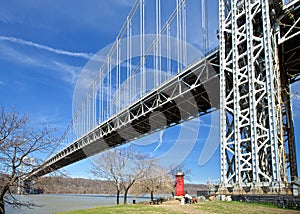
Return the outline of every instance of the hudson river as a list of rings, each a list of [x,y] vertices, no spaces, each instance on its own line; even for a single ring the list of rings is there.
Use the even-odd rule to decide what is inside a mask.
[[[72,210],[85,209],[100,206],[116,205],[116,197],[109,195],[83,195],[65,194],[61,195],[57,194],[42,194],[38,195],[18,195],[15,197],[23,201],[28,201],[32,202],[38,206],[32,209],[24,208],[19,209],[6,206],[6,214],[18,214],[22,213],[23,214],[49,214],[54,212],[58,212]],[[138,197],[136,198],[128,197],[127,202],[132,203],[135,199],[137,203],[143,201],[150,201],[150,197],[146,195],[145,197]],[[120,203],[123,203],[123,197],[120,197]]]

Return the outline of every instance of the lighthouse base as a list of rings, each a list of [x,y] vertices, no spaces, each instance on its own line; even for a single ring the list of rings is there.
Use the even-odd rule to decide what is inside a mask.
[[[174,199],[179,200],[180,200],[185,197],[183,196],[174,196]]]

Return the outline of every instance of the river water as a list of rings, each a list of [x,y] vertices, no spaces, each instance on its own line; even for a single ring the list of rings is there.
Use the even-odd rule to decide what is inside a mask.
[[[109,195],[101,195],[97,194],[93,195],[67,194],[59,195],[61,194],[41,194],[39,195],[20,195],[16,196],[19,200],[26,201],[30,201],[39,206],[33,208],[33,209],[24,208],[19,209],[8,206],[6,208],[7,214],[50,214],[50,213],[66,211],[71,210],[85,209],[100,206],[116,205],[116,197]],[[137,203],[143,201],[149,201],[150,197],[147,195],[142,197],[133,198],[129,196],[127,200],[128,203],[132,203],[135,199]],[[120,197],[120,203],[123,203],[123,197]]]

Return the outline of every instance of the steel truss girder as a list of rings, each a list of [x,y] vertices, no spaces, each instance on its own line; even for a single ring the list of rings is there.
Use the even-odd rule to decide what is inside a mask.
[[[300,2],[297,0],[293,0],[295,1],[290,1],[290,2],[283,6],[281,6],[281,11],[275,10],[276,21],[278,22],[280,29],[280,33],[278,36],[278,44],[280,45],[300,35],[300,19],[299,14]]]
[[[284,25],[285,28],[288,28],[286,32],[280,32],[282,33],[280,38],[278,42],[280,44],[281,44],[300,35],[300,17],[298,17],[292,25],[288,26],[289,25]]]
[[[248,183],[254,183],[264,185],[264,182],[271,183],[281,183],[287,180],[287,175],[285,163],[285,154],[282,127],[282,112],[281,107],[280,76],[277,55],[277,48],[272,25],[271,27],[269,1],[265,0],[253,0],[249,1],[233,0],[229,1],[219,0],[220,14],[220,82],[220,113],[221,127],[220,132],[221,144],[220,148],[221,168],[221,183],[226,186],[233,184],[237,184],[242,186]]]
[[[46,160],[42,168],[32,172],[29,177],[36,176],[41,176],[50,172],[77,161],[96,154],[105,150],[128,142],[158,131],[178,124],[202,115],[207,114],[219,108],[219,100],[208,97],[207,88],[213,91],[218,99],[219,91],[218,87],[219,79],[218,75],[219,69],[216,65],[218,60],[218,51],[215,51],[207,57],[186,68],[186,69],[169,80],[154,91],[149,93],[116,115],[110,118],[86,134],[63,149],[50,159]],[[151,125],[149,122],[152,112],[161,112],[166,119],[166,123],[161,123],[153,121]],[[156,118],[159,122],[161,118]]]
[[[300,1],[296,0],[290,2],[282,7],[282,12],[277,14],[277,22],[279,27],[278,36],[279,49],[281,64],[281,68],[283,75],[287,74],[291,84],[294,82],[299,81],[300,73],[300,46],[298,45],[300,42]]]

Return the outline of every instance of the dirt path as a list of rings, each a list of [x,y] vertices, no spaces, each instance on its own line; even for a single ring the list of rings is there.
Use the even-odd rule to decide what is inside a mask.
[[[191,214],[199,214],[204,213],[202,214],[207,214],[210,212],[200,211],[196,209],[195,210],[195,205],[191,204],[189,204],[181,205],[180,201],[176,200],[171,200],[173,201],[169,201],[162,203],[164,204],[158,205],[156,206],[158,207],[162,207],[170,211],[178,213]]]

